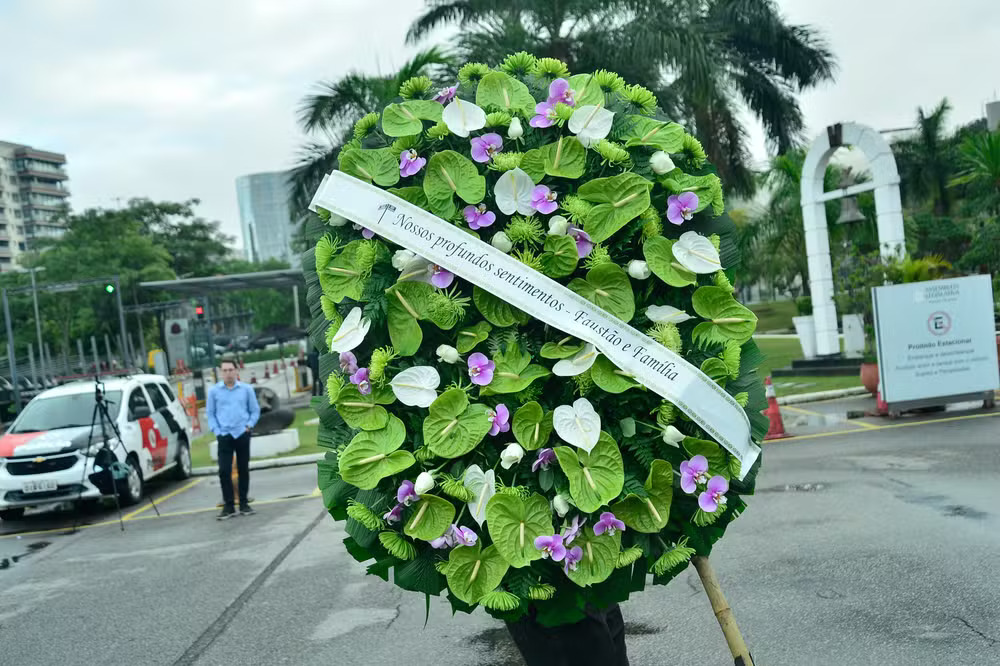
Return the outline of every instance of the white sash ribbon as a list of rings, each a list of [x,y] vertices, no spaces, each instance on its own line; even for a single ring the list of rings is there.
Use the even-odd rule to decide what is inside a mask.
[[[741,480],[759,456],[760,449],[751,439],[749,421],[742,407],[714,381],[681,357],[569,289],[446,221],[384,190],[338,171],[325,177],[311,204],[310,209],[322,208],[352,221],[477,285],[535,318],[567,334],[593,344],[616,365],[642,384],[676,405],[741,462]]]

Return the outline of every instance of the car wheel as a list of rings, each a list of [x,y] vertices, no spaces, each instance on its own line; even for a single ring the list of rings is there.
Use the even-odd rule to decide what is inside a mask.
[[[177,480],[184,480],[189,478],[192,474],[192,466],[190,450],[187,441],[181,440],[177,458],[177,465],[174,470],[174,475]]]
[[[21,507],[22,508],[15,508],[3,510],[0,510],[0,519],[7,521],[21,520],[25,512],[25,508]]]
[[[138,503],[142,499],[143,493],[143,477],[138,462],[134,457],[130,457],[127,461],[129,469],[125,487],[120,495],[121,504],[126,506]]]

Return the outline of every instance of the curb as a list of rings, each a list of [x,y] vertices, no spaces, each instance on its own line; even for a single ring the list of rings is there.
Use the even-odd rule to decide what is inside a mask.
[[[786,396],[777,398],[778,405],[790,405],[811,402],[815,402],[853,396],[859,396],[869,394],[869,391],[863,387],[851,387],[853,388],[838,389]]]
[[[324,453],[312,454],[274,458],[251,460],[249,464],[249,470],[276,468],[314,463],[324,458]],[[218,474],[218,466],[193,467],[192,476],[213,476]]]

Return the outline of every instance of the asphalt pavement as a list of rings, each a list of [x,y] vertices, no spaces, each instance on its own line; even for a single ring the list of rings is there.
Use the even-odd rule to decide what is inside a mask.
[[[343,529],[325,514],[317,492],[313,465],[253,472],[250,485],[258,514],[219,523],[213,519],[219,488],[213,476],[155,486],[160,516],[148,504],[131,508],[121,532],[113,510],[83,515],[86,527],[71,531],[74,513],[49,511],[0,528],[0,664],[200,664],[409,664],[514,666],[522,663],[502,625],[481,612],[452,617],[446,601],[435,599],[424,629],[424,599],[370,576],[342,550]],[[763,665],[1000,664],[1000,578],[996,575],[1000,554],[1000,411],[972,410],[890,421],[838,419],[847,407],[822,403],[797,407],[820,416],[784,409],[786,423],[799,437],[766,444],[757,494],[712,555],[714,566],[754,657]],[[695,572],[691,569],[667,586],[647,589],[624,606],[632,665],[733,663]]]

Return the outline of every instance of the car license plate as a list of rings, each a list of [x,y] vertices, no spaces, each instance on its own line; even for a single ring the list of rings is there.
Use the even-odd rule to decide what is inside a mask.
[[[23,483],[22,490],[25,494],[47,492],[57,490],[58,486],[56,480],[35,480],[33,481],[28,481]]]

